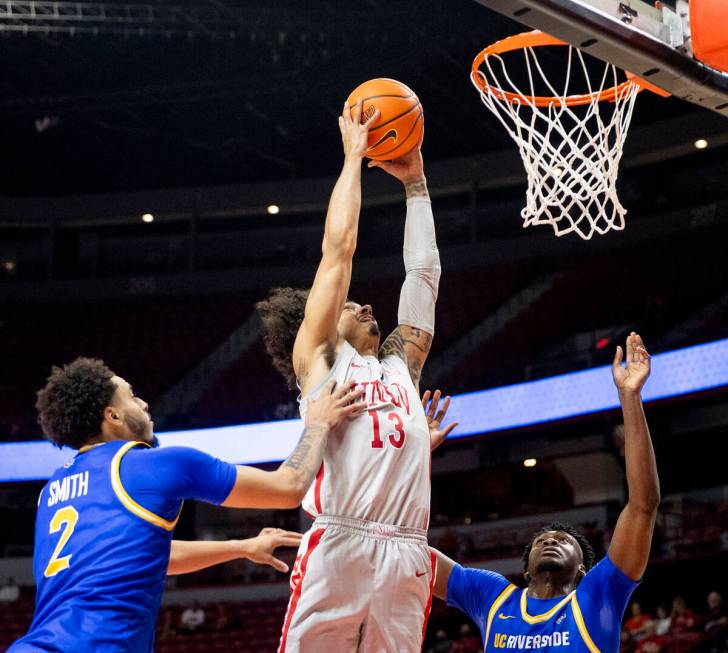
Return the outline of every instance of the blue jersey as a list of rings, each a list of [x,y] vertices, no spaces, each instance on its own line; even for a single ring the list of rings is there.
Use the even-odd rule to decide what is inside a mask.
[[[466,569],[458,565],[453,568],[448,582],[447,603],[465,612],[480,628],[486,652],[515,651],[545,651],[597,653],[616,653],[619,649],[621,621],[629,598],[637,584],[614,565],[606,556],[587,573],[575,591],[565,596],[543,599],[528,597],[525,589],[520,589],[499,574],[477,569]]]
[[[97,653],[146,653],[152,650],[155,626],[169,560],[172,535],[185,497],[217,503],[223,502],[234,485],[235,467],[193,449],[181,448],[150,449],[140,442],[115,441],[85,449],[53,475],[40,493],[35,531],[34,572],[37,587],[34,619],[28,633],[9,648],[12,653],[90,651]]]

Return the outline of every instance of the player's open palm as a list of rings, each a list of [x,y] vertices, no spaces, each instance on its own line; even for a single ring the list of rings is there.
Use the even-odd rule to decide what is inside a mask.
[[[626,339],[626,356],[625,365],[622,365],[624,354],[621,346],[617,347],[612,367],[614,382],[619,391],[640,392],[648,378],[651,370],[650,357],[644,346],[642,338],[633,331]]]
[[[273,555],[276,548],[283,546],[298,547],[301,541],[302,537],[300,533],[288,531],[276,528],[263,528],[258,536],[245,541],[246,545],[245,557],[251,561],[258,564],[266,564],[271,566],[277,570],[284,573],[288,572],[289,568],[287,564]]]
[[[447,437],[458,424],[457,422],[453,422],[442,428],[442,423],[450,406],[451,398],[447,395],[438,411],[439,402],[442,396],[440,390],[436,390],[433,396],[430,390],[426,390],[422,397],[422,403],[427,420],[430,434],[431,448],[433,452]]]
[[[360,159],[364,157],[368,146],[368,140],[369,130],[371,126],[379,117],[381,112],[377,109],[362,122],[362,101],[360,98],[354,106],[345,103],[339,121],[339,126],[342,136],[342,140],[344,152],[347,158],[351,157]]]

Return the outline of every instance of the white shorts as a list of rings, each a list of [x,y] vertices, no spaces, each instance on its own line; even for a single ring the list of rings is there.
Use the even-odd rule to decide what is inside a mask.
[[[302,540],[291,577],[292,592],[285,619],[278,653],[414,653],[420,651],[431,606],[435,572],[435,558],[428,547],[425,531],[343,517],[319,516]]]

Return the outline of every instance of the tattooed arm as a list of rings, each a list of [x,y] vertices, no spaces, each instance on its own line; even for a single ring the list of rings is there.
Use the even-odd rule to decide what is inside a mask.
[[[235,483],[223,506],[235,508],[293,508],[299,505],[319,470],[329,435],[339,424],[362,409],[362,404],[357,401],[361,396],[361,391],[353,392],[353,382],[334,391],[334,381],[325,386],[318,399],[309,401],[305,428],[295,449],[276,471],[265,471],[252,467],[238,465]]]
[[[399,325],[390,334],[381,346],[379,353],[380,358],[393,355],[398,357],[406,362],[412,380],[416,388],[419,388],[422,369],[431,347],[433,336],[421,329],[404,325]]]
[[[430,349],[434,332],[435,310],[440,274],[439,254],[437,249],[434,222],[420,148],[418,147],[405,156],[390,163],[372,162],[370,166],[380,167],[404,183],[407,200],[407,210],[404,239],[404,258],[406,277],[401,291],[398,314],[398,326],[385,341],[380,350],[380,357],[394,355],[403,359],[407,364],[413,383],[418,387],[422,369]]]

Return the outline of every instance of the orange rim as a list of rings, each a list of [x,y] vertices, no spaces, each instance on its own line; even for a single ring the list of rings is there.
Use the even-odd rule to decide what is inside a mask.
[[[508,102],[534,105],[540,107],[546,107],[552,104],[563,103],[569,106],[577,106],[589,104],[596,100],[614,102],[625,93],[628,87],[634,83],[638,86],[637,92],[642,91],[644,87],[640,84],[640,78],[634,77],[628,79],[616,86],[596,92],[586,94],[563,96],[528,96],[518,93],[509,92],[487,83],[479,69],[487,57],[493,55],[499,55],[521,49],[546,46],[568,46],[569,44],[539,30],[535,30],[514,35],[496,42],[482,50],[474,59],[471,70],[471,78],[476,86],[483,92],[491,94],[499,100],[504,100]]]

